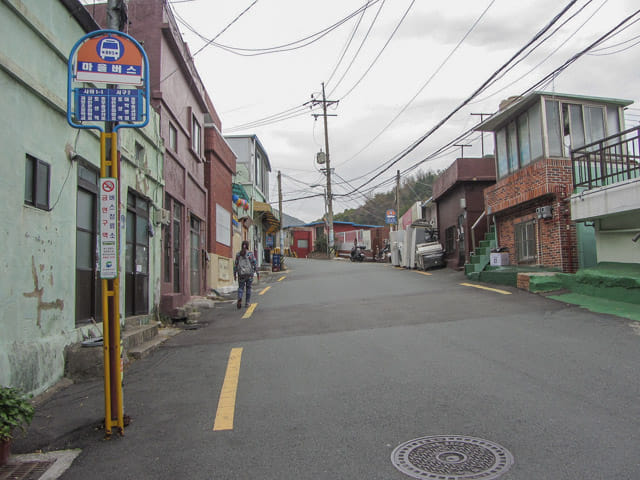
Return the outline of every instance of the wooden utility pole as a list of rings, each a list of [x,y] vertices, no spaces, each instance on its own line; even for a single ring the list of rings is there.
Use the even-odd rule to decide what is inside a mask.
[[[493,115],[490,113],[472,113],[469,115],[476,116],[480,116],[481,120],[481,124],[483,122],[485,114],[487,116]],[[481,132],[481,154],[483,158],[484,156],[484,132]]]
[[[322,84],[322,101],[313,99],[310,103],[314,106],[320,103],[322,104],[323,110],[325,142],[326,167],[327,199],[327,208],[328,212],[327,216],[328,224],[328,244],[330,251],[334,246],[333,210],[332,202],[331,177],[332,173],[330,163],[330,157],[328,131],[327,116],[337,116],[335,115],[327,115],[327,105],[338,104],[338,101],[326,100],[324,81]],[[317,118],[318,114],[313,116]]]
[[[399,230],[400,214],[400,170],[397,170],[396,181],[396,230]]]
[[[464,158],[464,148],[467,147],[472,147],[472,145],[468,144],[454,144],[454,146],[461,147],[461,154],[460,158]]]
[[[278,184],[278,201],[279,207],[278,205],[280,220],[280,227],[278,231],[278,239],[277,244],[280,254],[283,254],[282,245],[282,225],[283,221],[282,200],[281,175],[281,172],[282,171],[278,170],[277,178]]]

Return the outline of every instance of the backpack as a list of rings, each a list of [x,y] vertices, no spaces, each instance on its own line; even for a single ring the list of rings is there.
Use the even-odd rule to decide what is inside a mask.
[[[249,258],[249,254],[248,252],[244,257],[241,255],[238,256],[238,272],[239,276],[243,276],[244,277],[253,275],[253,270],[251,262]]]

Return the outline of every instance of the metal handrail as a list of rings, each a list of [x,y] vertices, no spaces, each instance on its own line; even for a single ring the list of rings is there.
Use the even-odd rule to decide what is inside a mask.
[[[629,179],[640,177],[640,126],[638,126],[604,138],[574,150],[571,153],[574,188],[583,187],[590,189]],[[630,134],[635,135],[630,138],[624,138]]]

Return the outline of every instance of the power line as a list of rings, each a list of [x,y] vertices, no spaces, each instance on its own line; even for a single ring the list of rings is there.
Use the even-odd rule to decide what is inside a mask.
[[[259,1],[255,0],[229,23],[212,39],[199,49],[192,55],[190,60],[193,62],[194,57],[203,50],[211,44],[221,35],[237,21],[250,9]],[[162,83],[178,71],[180,70],[180,67],[176,67],[175,69],[163,78],[161,79],[159,83]]]
[[[490,77],[468,97],[433,127],[401,152],[382,170],[370,179],[363,183],[358,189],[369,184],[379,176],[408,155],[443,125],[455,114],[487,87],[500,73],[524,51],[532,44],[548,31],[578,0],[571,0],[552,20],[529,41],[514,54],[509,60],[493,73],[489,76]]]
[[[284,44],[271,47],[261,48],[247,48],[235,47],[214,42],[215,38],[208,43],[212,45],[231,53],[242,56],[255,56],[288,51],[299,49],[307,46],[319,40],[347,22],[371,6],[382,0],[370,0],[365,4],[333,24],[319,31],[300,39]]]
[[[590,50],[608,39],[614,35],[616,31],[620,29],[627,22],[640,13],[640,10],[638,10],[627,17],[584,49],[574,55],[563,64],[547,75],[520,95],[523,96],[535,90],[550,79],[552,79],[567,68]],[[404,172],[407,172],[425,162],[428,158],[419,162],[418,162]],[[381,172],[363,185],[365,185],[369,183],[383,172]],[[446,145],[450,145],[454,142],[459,140],[462,136],[462,135],[457,139]],[[441,151],[445,147],[442,147],[434,153]],[[473,132],[470,129],[467,133]],[[394,161],[400,161],[400,158]]]
[[[375,142],[406,110],[415,100],[430,83],[446,64],[474,29],[490,8],[496,1],[492,0],[482,13],[467,31],[457,44],[413,96],[389,122],[383,128],[376,136],[357,152],[349,158],[337,165],[336,166],[344,165],[359,155]]]

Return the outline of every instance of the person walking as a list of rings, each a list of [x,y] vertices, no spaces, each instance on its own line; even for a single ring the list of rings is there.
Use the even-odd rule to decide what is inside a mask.
[[[237,309],[241,308],[244,291],[246,288],[245,307],[247,307],[250,303],[253,276],[255,272],[259,281],[259,274],[256,267],[256,261],[253,253],[248,250],[249,246],[249,242],[245,240],[242,243],[241,250],[236,256],[234,264],[234,280],[238,280],[238,292]]]

